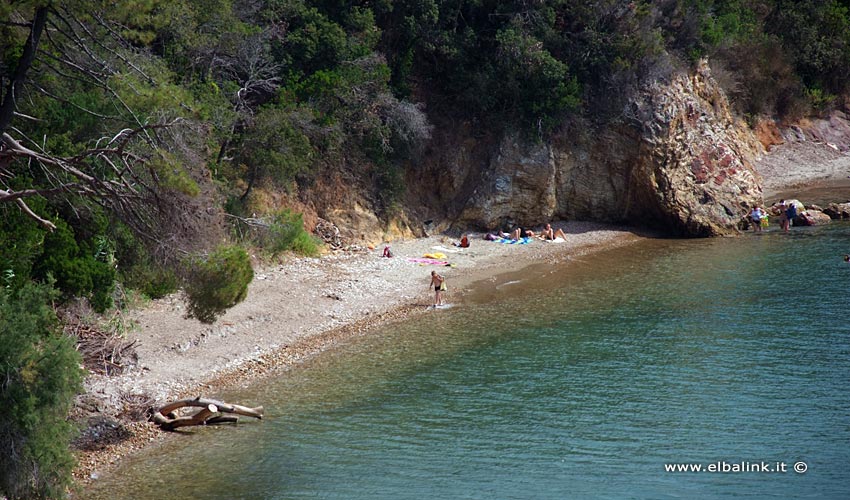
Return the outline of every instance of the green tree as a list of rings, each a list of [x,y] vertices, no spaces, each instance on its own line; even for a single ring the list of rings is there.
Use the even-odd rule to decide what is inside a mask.
[[[237,161],[244,165],[247,172],[247,187],[241,198],[244,202],[256,184],[268,179],[275,185],[286,189],[291,181],[299,174],[307,170],[311,165],[314,152],[309,139],[301,129],[310,125],[311,117],[295,110],[287,110],[269,107],[261,110],[253,119],[250,128],[246,129],[242,136]]]
[[[188,280],[186,291],[188,298],[188,316],[193,317],[205,323],[211,323],[227,309],[244,300],[247,295],[247,288],[253,277],[253,272],[248,254],[241,248],[234,246],[226,246],[218,249],[205,258],[197,260],[192,266],[192,273]]]
[[[18,207],[0,204],[0,281],[0,286],[12,289],[17,289],[29,280],[35,258],[40,252],[46,230],[33,219],[22,214]],[[40,209],[44,202],[44,199],[35,201],[34,206]]]
[[[799,2],[787,0],[777,0],[775,9],[766,23],[766,29],[781,40],[788,54],[790,54],[806,87],[833,94],[841,94],[850,89],[850,83],[847,78],[847,69],[850,65],[850,9],[847,4],[836,0],[831,0],[820,2]]]
[[[501,30],[496,34],[498,62],[494,69],[496,73],[491,79],[494,85],[492,91],[500,96],[501,105],[508,113],[522,116],[525,123],[536,126],[538,133],[549,132],[562,121],[565,112],[576,108],[579,103],[579,88],[575,77],[570,74],[567,64],[554,58],[543,46],[539,40],[522,31],[521,26],[515,25]]]
[[[5,41],[0,87],[0,158],[3,174],[0,183],[0,202],[13,203],[50,230],[53,226],[46,214],[31,210],[26,201],[40,197],[80,207],[90,203],[100,205],[140,233],[156,235],[175,226],[161,221],[184,196],[173,186],[176,178],[184,188],[180,173],[147,167],[166,165],[171,169],[193,170],[194,174],[204,165],[195,158],[195,138],[205,136],[195,121],[195,104],[191,93],[173,81],[177,80],[162,61],[137,48],[152,41],[160,19],[155,12],[164,2],[123,0],[117,6],[106,2],[14,2],[9,15],[13,22],[3,24],[0,36]]]
[[[69,296],[88,297],[95,311],[102,312],[113,305],[111,294],[114,288],[115,270],[110,262],[109,251],[102,252],[101,259],[89,244],[79,245],[67,223],[60,219],[56,223],[57,229],[44,235],[41,253],[33,270],[33,277],[46,281],[54,279],[57,287]]]
[[[58,327],[57,319],[49,303],[55,296],[49,285],[37,285],[29,283],[14,292],[0,288],[0,450],[0,496],[4,495],[11,499],[62,497],[71,479],[71,471],[74,461],[69,449],[73,429],[66,417],[76,395],[81,389],[81,360],[70,337],[64,336]]]

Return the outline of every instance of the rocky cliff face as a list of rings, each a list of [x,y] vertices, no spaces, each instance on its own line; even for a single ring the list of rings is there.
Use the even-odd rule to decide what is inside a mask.
[[[762,203],[761,183],[752,165],[762,151],[761,144],[746,125],[735,120],[731,113],[725,96],[711,76],[707,63],[703,62],[693,75],[677,77],[671,85],[654,87],[642,105],[653,117],[643,121],[640,150],[632,175],[631,204],[638,211],[630,210],[631,218],[640,218],[640,211],[651,215],[653,221],[680,234],[691,236],[711,236],[733,232],[742,215],[753,205]]]
[[[408,197],[393,223],[386,224],[373,214],[370,201],[357,188],[356,180],[323,180],[324,190],[314,190],[315,214],[337,224],[346,239],[373,242],[453,228],[457,230],[536,227],[550,220],[577,219],[656,227],[671,235],[710,236],[732,233],[753,204],[762,204],[761,179],[752,167],[765,148],[750,128],[733,117],[726,98],[704,61],[692,74],[681,75],[647,89],[618,120],[603,127],[574,123],[566,127],[564,132],[545,143],[525,141],[513,136],[493,137],[488,126],[452,123],[436,124],[431,148],[407,172]]]
[[[480,227],[535,226],[552,219],[582,219],[655,226],[677,235],[708,236],[731,233],[751,205],[761,203],[760,182],[751,165],[763,149],[747,126],[734,120],[723,92],[710,75],[708,64],[703,62],[693,74],[678,76],[669,84],[653,86],[632,106],[630,116],[603,130],[574,126],[548,143],[532,144],[509,137],[493,142],[489,149],[479,141],[464,141],[446,132],[439,151],[434,151],[430,163],[407,181],[433,189],[418,200],[421,206],[438,206],[430,211],[435,218],[445,217],[456,228]]]

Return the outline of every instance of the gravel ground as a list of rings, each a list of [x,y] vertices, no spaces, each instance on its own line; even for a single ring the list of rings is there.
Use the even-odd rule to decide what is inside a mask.
[[[757,163],[756,169],[762,177],[763,194],[765,199],[773,198],[781,192],[800,187],[809,187],[847,181],[850,176],[850,154],[840,152],[836,149],[824,143],[808,141],[783,144],[775,147]]]
[[[447,302],[462,303],[464,294],[477,282],[539,262],[555,262],[601,249],[629,244],[642,238],[628,229],[583,222],[552,224],[568,233],[567,241],[558,243],[538,241],[525,245],[506,245],[483,240],[481,234],[470,234],[471,247],[463,249],[454,247],[450,238],[437,236],[391,243],[393,258],[382,258],[383,247],[329,254],[320,258],[294,258],[284,263],[257,270],[246,300],[227,312],[212,326],[184,318],[185,308],[178,295],[155,301],[130,316],[135,326],[127,333],[128,341],[137,341],[138,362],[119,376],[91,375],[86,379],[86,397],[90,427],[79,444],[76,480],[80,486],[108,471],[122,457],[168,436],[147,422],[127,423],[111,416],[125,412],[127,400],[153,400],[158,404],[188,396],[214,397],[223,389],[247,384],[317,354],[354,335],[363,335],[376,325],[425,312],[433,302],[434,291],[429,287],[431,269],[447,277]],[[406,260],[441,251],[452,266],[424,265]],[[253,406],[262,402],[231,402]]]

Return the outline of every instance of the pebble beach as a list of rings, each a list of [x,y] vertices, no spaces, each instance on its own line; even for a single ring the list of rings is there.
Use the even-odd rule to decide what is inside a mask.
[[[134,342],[138,360],[119,376],[91,375],[86,380],[86,399],[96,399],[102,423],[89,429],[90,443],[77,452],[78,465],[73,476],[81,486],[107,472],[126,455],[170,436],[147,421],[114,421],[106,416],[118,413],[129,398],[155,401],[157,405],[185,397],[216,397],[222,390],[246,385],[296,366],[303,361],[355,336],[369,334],[375,327],[429,312],[434,300],[434,290],[429,286],[432,269],[447,278],[446,303],[462,306],[464,295],[476,287],[497,285],[500,276],[533,264],[563,262],[589,253],[638,242],[644,237],[628,228],[583,222],[561,222],[552,226],[563,229],[569,238],[561,243],[536,240],[520,245],[485,241],[481,233],[470,233],[470,248],[452,246],[458,240],[439,235],[389,243],[393,257],[383,257],[383,247],[349,249],[314,258],[293,258],[257,269],[246,299],[209,326],[185,317],[185,306],[178,295],[154,301],[130,314],[127,342]],[[436,255],[448,266],[418,262],[427,255]]]
[[[117,376],[92,374],[86,379],[82,405],[91,408],[85,442],[76,452],[79,464],[73,473],[79,489],[109,471],[125,456],[169,438],[170,434],[141,419],[117,419],[128,400],[147,401],[160,405],[183,397],[216,397],[224,390],[247,385],[269,376],[280,376],[285,369],[297,369],[300,363],[352,338],[378,331],[376,327],[427,313],[435,298],[429,283],[432,269],[446,277],[449,288],[444,301],[462,307],[465,295],[478,287],[498,286],[500,277],[534,264],[558,263],[607,249],[632,244],[648,236],[633,229],[595,223],[572,221],[552,224],[564,230],[568,238],[561,244],[535,240],[523,246],[484,241],[482,233],[469,233],[471,247],[462,249],[452,245],[458,239],[437,235],[389,243],[394,257],[383,257],[383,244],[373,248],[352,247],[315,258],[292,258],[257,267],[245,301],[235,306],[210,326],[185,317],[185,307],[179,294],[151,302],[129,314],[126,341],[135,343],[136,361]],[[763,180],[765,201],[794,186],[844,185],[850,177],[850,156],[825,145],[809,143],[777,147],[756,166]],[[449,265],[434,265],[410,260],[436,254]]]

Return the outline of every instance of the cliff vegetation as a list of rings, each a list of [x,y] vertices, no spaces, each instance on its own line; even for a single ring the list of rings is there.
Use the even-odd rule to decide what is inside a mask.
[[[426,220],[441,228],[533,224],[560,217],[654,225],[674,234],[705,237],[729,230],[746,207],[760,201],[760,186],[749,165],[760,150],[749,129],[764,121],[784,123],[845,108],[850,82],[850,1],[732,0],[513,0],[242,0],[118,0],[24,0],[0,3],[0,282],[4,310],[40,310],[38,317],[21,316],[3,332],[5,346],[16,331],[15,345],[36,352],[53,342],[64,364],[73,358],[46,317],[36,305],[86,299],[97,312],[121,305],[134,293],[156,298],[181,288],[187,290],[190,315],[207,322],[243,298],[252,275],[249,254],[271,256],[290,251],[314,255],[321,246],[421,234]],[[39,365],[21,365],[18,351],[8,351],[0,360],[7,384],[0,386],[0,397],[28,423],[32,412],[62,412],[76,384],[76,374],[36,403],[20,386],[35,394],[51,390],[32,381]],[[48,497],[66,482],[67,456],[51,448],[50,464],[35,464],[27,447],[2,468],[0,497]],[[68,429],[46,417],[38,423],[64,440]],[[22,442],[30,428],[7,434]]]

